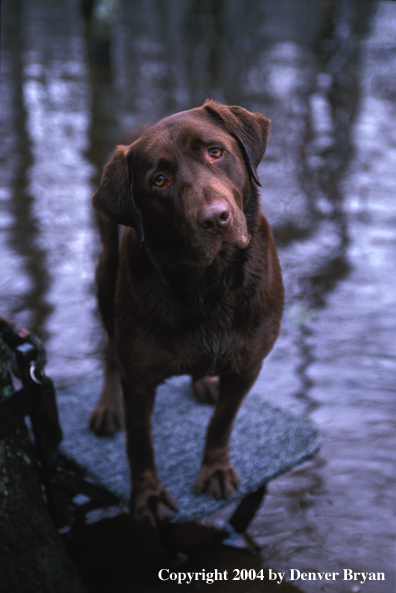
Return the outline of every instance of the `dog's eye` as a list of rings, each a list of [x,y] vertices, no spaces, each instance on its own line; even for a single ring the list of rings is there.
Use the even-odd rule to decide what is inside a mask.
[[[155,177],[153,182],[155,186],[159,187],[163,187],[164,186],[167,179],[164,175],[160,174]]]
[[[208,150],[208,153],[210,157],[214,159],[218,159],[222,156],[223,152],[224,151],[220,148],[216,147]]]

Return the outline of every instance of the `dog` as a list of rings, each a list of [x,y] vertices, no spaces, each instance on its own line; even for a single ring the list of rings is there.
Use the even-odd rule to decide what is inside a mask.
[[[97,214],[103,246],[96,275],[100,310],[108,336],[104,387],[99,401],[91,416],[90,428],[98,434],[113,434],[124,422],[132,481],[131,511],[136,520],[154,527],[167,522],[178,504],[157,478],[151,439],[150,419],[157,386],[171,375],[191,374],[194,393],[200,401],[215,401],[215,409],[208,427],[202,463],[194,489],[214,498],[229,498],[238,486],[239,479],[229,460],[228,446],[234,419],[243,400],[257,378],[264,359],[272,348],[279,333],[284,301],[282,276],[274,240],[269,224],[260,210],[257,167],[267,148],[270,119],[237,106],[226,106],[208,99],[202,106],[167,117],[130,134],[122,141],[105,167],[98,187],[92,198]],[[119,231],[125,227],[119,248]]]

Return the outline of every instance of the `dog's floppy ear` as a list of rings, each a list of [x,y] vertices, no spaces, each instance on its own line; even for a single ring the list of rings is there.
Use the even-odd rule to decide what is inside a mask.
[[[250,175],[258,185],[261,185],[257,173],[257,167],[264,155],[268,142],[270,127],[270,120],[259,113],[252,113],[241,107],[237,106],[226,106],[211,100],[207,100],[204,104],[204,108],[213,118],[222,123],[230,134],[235,137],[239,144],[243,154],[248,171]]]
[[[123,225],[132,227],[136,232],[140,242],[144,243],[144,229],[142,216],[133,196],[133,186],[130,173],[131,159],[130,147],[124,146],[118,146],[116,149],[112,158],[105,166],[98,188],[92,197],[93,206],[114,222]]]

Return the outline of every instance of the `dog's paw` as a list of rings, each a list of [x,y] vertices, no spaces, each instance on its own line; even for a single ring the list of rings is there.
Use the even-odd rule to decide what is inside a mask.
[[[112,436],[123,427],[123,419],[122,412],[115,408],[110,408],[99,403],[92,411],[90,416],[89,425],[90,429],[98,436]]]
[[[159,482],[155,485],[150,485],[146,487],[132,488],[131,511],[132,515],[137,522],[146,526],[152,529],[156,529],[160,525],[166,525],[170,520],[173,514],[177,509],[177,502],[164,488]]]
[[[207,464],[203,464],[198,475],[194,488],[194,492],[206,494],[208,497],[218,499],[227,499],[233,494],[240,484],[240,480],[234,468],[229,462],[225,463],[217,462],[219,463]]]
[[[215,376],[210,377],[205,377],[196,381],[193,381],[192,384],[193,393],[195,398],[198,402],[203,403],[215,404],[218,398],[219,384],[219,377]]]

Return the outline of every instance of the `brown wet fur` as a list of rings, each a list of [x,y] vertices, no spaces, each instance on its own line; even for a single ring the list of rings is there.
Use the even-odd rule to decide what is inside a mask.
[[[101,398],[90,419],[90,427],[99,435],[111,434],[125,424],[132,479],[131,511],[137,520],[152,526],[168,520],[177,503],[158,481],[152,448],[150,419],[157,386],[171,375],[191,374],[197,400],[215,402],[215,409],[208,428],[202,464],[194,489],[215,498],[228,498],[238,486],[239,479],[229,460],[228,445],[234,419],[244,398],[256,379],[264,359],[273,346],[279,332],[284,300],[282,278],[273,236],[259,205],[257,167],[265,152],[270,126],[269,119],[236,106],[228,107],[208,100],[202,107],[179,113],[130,133],[117,148],[103,172],[99,186],[93,197],[103,246],[97,271],[99,306],[108,337],[105,380]],[[119,224],[128,228],[121,235]],[[123,419],[121,389],[125,413]]]

